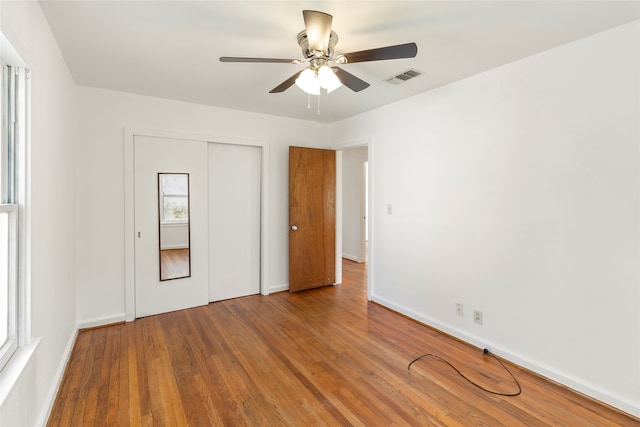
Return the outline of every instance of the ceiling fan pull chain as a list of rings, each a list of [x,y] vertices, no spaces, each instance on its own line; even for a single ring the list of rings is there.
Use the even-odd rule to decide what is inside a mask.
[[[317,115],[320,116],[320,95],[318,95],[317,98]]]
[[[308,92],[307,96],[308,94],[308,103],[307,107],[309,111],[310,109],[310,96],[311,96]]]

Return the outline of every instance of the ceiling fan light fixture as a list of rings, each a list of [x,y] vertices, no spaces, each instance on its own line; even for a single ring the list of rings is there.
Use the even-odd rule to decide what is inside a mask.
[[[343,85],[334,72],[329,66],[324,65],[319,68],[318,73],[318,79],[320,87],[326,89],[327,93],[329,93]]]
[[[320,85],[319,81],[316,77],[315,73],[312,69],[308,68],[301,73],[295,81],[295,83],[300,89],[309,94],[314,95],[320,95]]]
[[[397,59],[412,58],[417,55],[417,45],[413,42],[335,55],[334,51],[338,38],[337,34],[331,30],[333,16],[323,12],[311,10],[302,10],[306,28],[297,34],[297,39],[303,55],[303,59],[261,58],[247,57],[220,57],[220,62],[232,62],[281,63],[298,64],[307,63],[307,69],[298,72],[273,89],[268,93],[282,93],[295,83],[299,88],[310,95],[320,95],[322,89],[329,93],[343,85],[347,87],[354,92],[360,92],[371,85],[337,66],[327,67],[328,63],[342,64]]]

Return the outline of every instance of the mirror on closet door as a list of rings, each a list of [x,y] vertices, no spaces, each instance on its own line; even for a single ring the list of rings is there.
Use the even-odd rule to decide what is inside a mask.
[[[190,277],[190,228],[189,205],[189,173],[158,173],[159,227],[160,281]]]

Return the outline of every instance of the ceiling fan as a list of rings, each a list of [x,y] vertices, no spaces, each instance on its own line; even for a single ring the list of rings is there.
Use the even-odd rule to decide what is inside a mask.
[[[309,10],[303,10],[303,16],[306,28],[297,35],[298,44],[301,48],[304,59],[257,58],[249,57],[219,57],[220,62],[236,62],[308,64],[307,68],[295,74],[270,91],[270,93],[280,93],[291,87],[294,83],[307,93],[319,96],[321,87],[329,92],[344,84],[356,93],[370,86],[368,83],[336,66],[329,67],[328,63],[342,64],[416,57],[418,46],[414,43],[409,43],[335,55],[334,49],[338,39],[337,34],[331,30],[332,20],[332,15],[317,11]]]

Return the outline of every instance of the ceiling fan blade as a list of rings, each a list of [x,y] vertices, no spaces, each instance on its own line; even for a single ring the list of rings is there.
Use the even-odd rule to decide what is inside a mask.
[[[269,93],[279,93],[283,92],[293,85],[298,77],[304,70],[302,70],[292,76],[270,91]]]
[[[346,86],[354,92],[358,92],[365,89],[371,85],[352,74],[347,72],[340,68],[336,67],[332,67],[336,75],[344,86]]]
[[[328,54],[329,43],[332,21],[332,15],[321,12],[310,10],[303,10],[303,14],[309,49],[312,54],[314,51],[321,52],[324,54]]]
[[[343,54],[343,56],[347,58],[347,63],[353,63],[371,61],[385,60],[407,58],[411,58],[417,56],[417,45],[414,43],[403,44],[367,50],[354,52]]]
[[[250,62],[255,63],[297,63],[298,60],[290,59],[268,58],[262,58],[240,57],[219,57],[220,62],[227,62],[246,63]]]

